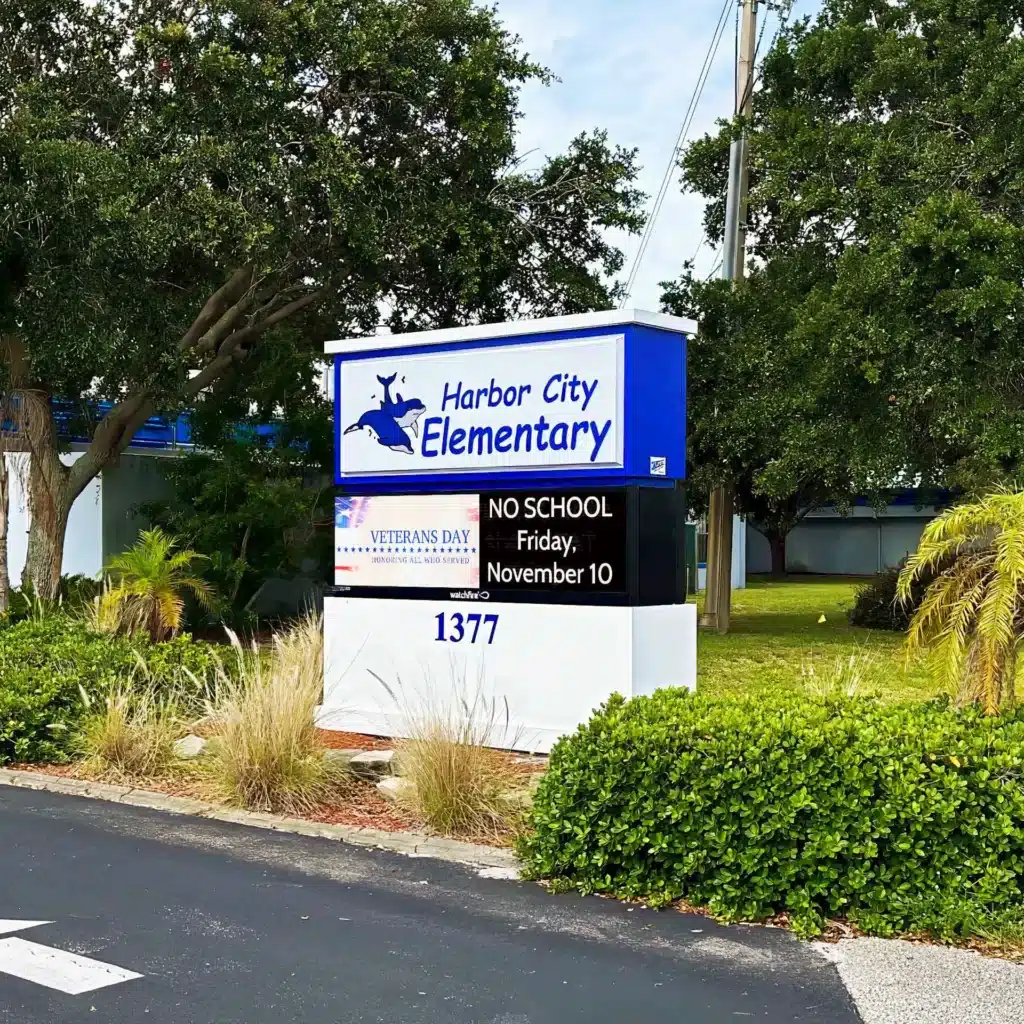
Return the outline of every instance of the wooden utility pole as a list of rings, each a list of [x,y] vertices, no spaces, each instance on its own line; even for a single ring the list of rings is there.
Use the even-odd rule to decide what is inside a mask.
[[[728,632],[731,609],[734,487],[728,482],[713,489],[709,501],[707,569],[705,611],[700,624],[723,633]],[[748,169],[747,139],[745,130],[731,143],[722,270],[723,278],[734,282],[744,276]],[[741,10],[737,59],[734,113],[746,119],[751,118],[755,63],[756,0],[740,0]]]

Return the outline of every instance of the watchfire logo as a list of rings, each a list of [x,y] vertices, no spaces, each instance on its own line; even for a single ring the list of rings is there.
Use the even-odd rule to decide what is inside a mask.
[[[490,595],[488,591],[451,591],[449,597],[453,600],[488,600]]]

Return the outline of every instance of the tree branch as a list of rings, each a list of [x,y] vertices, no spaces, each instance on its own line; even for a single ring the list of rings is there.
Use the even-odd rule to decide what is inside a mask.
[[[236,332],[227,338],[221,346],[221,351],[231,344],[231,352],[242,345],[249,343],[270,328],[298,312],[320,301],[326,293],[326,289],[321,288],[289,303],[267,317]]]
[[[208,328],[220,318],[224,310],[235,303],[250,288],[254,271],[253,264],[247,264],[234,273],[225,284],[212,295],[179,343],[179,351],[183,352],[193,347]]]
[[[102,419],[87,450],[71,467],[69,478],[69,499],[73,500],[108,463],[124,451],[146,420],[156,413],[157,405],[151,393],[147,390],[134,393],[119,402]],[[199,373],[188,381],[184,389],[185,396],[192,399],[212,383],[225,376],[236,363],[240,349],[288,317],[320,300],[326,289],[320,289],[293,301],[262,320],[235,331],[221,341],[214,356]],[[181,352],[203,347],[209,337],[215,343],[253,300],[245,295],[251,289],[252,271],[250,267],[235,273],[230,281],[211,298],[178,346]],[[198,346],[195,340],[204,324],[208,328]],[[190,345],[184,343],[190,334],[194,338]],[[209,327],[215,316],[218,321]],[[224,312],[229,302],[233,304]]]

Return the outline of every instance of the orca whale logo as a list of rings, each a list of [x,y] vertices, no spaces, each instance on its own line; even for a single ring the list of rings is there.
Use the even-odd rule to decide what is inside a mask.
[[[390,389],[398,374],[393,374],[389,377],[378,376],[377,380],[384,386],[384,398],[377,409],[371,409],[363,413],[356,422],[345,429],[344,434],[364,430],[380,444],[392,450],[412,455],[414,450],[410,434],[418,436],[418,421],[427,408],[422,401],[416,398],[404,399],[398,392],[392,400]]]

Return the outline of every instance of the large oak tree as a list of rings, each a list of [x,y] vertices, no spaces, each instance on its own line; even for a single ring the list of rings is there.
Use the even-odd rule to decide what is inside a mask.
[[[922,482],[977,487],[1020,472],[1024,458],[1024,41],[1024,2],[979,0],[825,0],[819,17],[786,27],[764,60],[748,131],[751,155],[748,280],[734,293],[717,282],[683,281],[665,295],[671,306],[706,321],[715,361],[696,382],[719,402],[690,403],[696,430],[719,478],[747,474],[763,495],[782,503],[809,485],[874,493],[891,485]],[[682,161],[686,186],[710,199],[705,222],[711,240],[721,239],[729,142],[738,125],[723,123],[718,131],[690,146]]]
[[[522,171],[514,151],[518,88],[546,73],[524,56],[490,10],[459,0],[17,0],[0,6],[0,327],[7,390],[15,388],[26,419],[21,439],[30,446],[32,523],[26,572],[40,594],[55,593],[68,514],[85,485],[124,450],[147,417],[190,407],[201,395],[245,386],[247,368],[282,324],[313,357],[324,337],[371,330],[382,321],[399,329],[600,308],[613,302],[621,254],[603,239],[606,227],[635,230],[641,219],[632,153],[610,148],[602,134],[583,136],[533,174]],[[87,450],[69,469],[61,463],[57,410],[69,428],[90,438]]]

